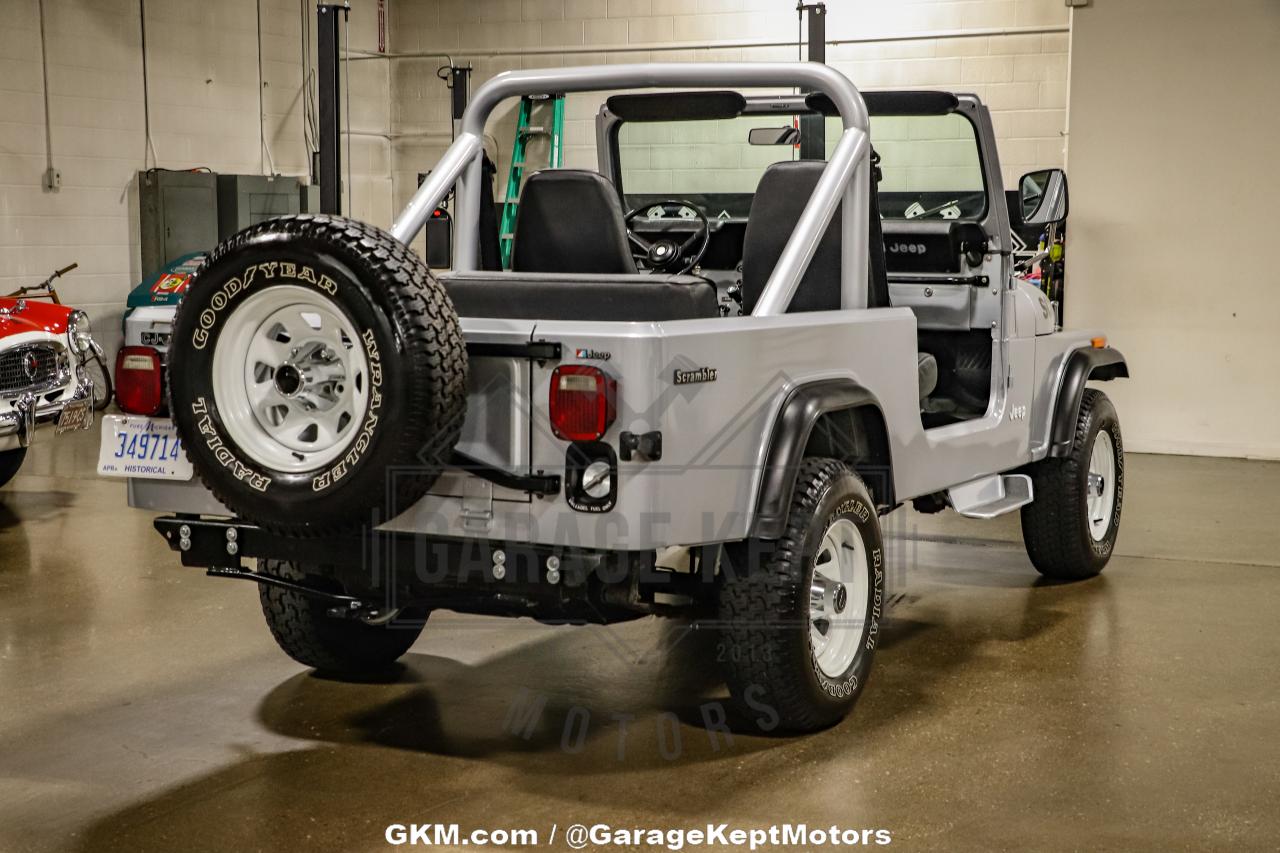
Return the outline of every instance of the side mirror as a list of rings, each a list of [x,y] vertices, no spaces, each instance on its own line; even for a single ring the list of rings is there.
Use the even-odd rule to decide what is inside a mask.
[[[752,145],[794,145],[799,144],[801,138],[799,129],[790,126],[771,128],[754,128],[749,131],[748,142]]]
[[[1051,224],[1060,224],[1066,220],[1068,214],[1069,202],[1066,176],[1062,169],[1044,169],[1025,174],[1020,180],[1019,189],[1021,212],[1024,224],[1031,226],[1043,226]]]

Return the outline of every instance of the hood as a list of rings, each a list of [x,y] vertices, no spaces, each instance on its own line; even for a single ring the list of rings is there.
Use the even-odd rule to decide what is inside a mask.
[[[0,297],[0,339],[14,335],[36,331],[59,335],[66,333],[68,319],[74,308],[37,299],[16,299],[8,297]]]
[[[131,309],[141,307],[175,305],[179,302],[185,293],[191,276],[206,258],[205,253],[192,253],[177,259],[168,265],[155,275],[146,278],[130,292],[127,302],[127,308]]]

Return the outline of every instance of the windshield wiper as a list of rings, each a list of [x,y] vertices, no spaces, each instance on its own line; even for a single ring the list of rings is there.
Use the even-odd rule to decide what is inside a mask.
[[[909,219],[924,218],[940,212],[945,209],[954,205],[957,205],[960,199],[956,198],[930,209],[921,212],[913,216],[904,217]]]

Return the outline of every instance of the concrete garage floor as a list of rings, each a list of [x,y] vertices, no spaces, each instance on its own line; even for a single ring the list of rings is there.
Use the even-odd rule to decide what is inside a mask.
[[[569,823],[692,828],[711,820],[746,827],[788,822],[888,829],[907,849],[1274,849],[1280,827],[1280,722],[1275,661],[1280,660],[1280,540],[1274,507],[1280,499],[1280,464],[1131,455],[1120,551],[1102,578],[1071,586],[1039,584],[1017,540],[1017,516],[991,523],[901,513],[890,519],[893,608],[870,687],[850,720],[810,737],[711,739],[698,722],[698,703],[714,695],[714,638],[686,637],[677,624],[645,620],[620,627],[573,629],[439,613],[392,684],[343,684],[316,678],[278,653],[263,624],[253,587],[182,569],[149,527],[149,515],[125,507],[123,485],[90,477],[96,439],[36,447],[22,476],[0,493],[0,851],[379,850],[387,823],[458,822],[464,829],[559,825],[558,850]],[[541,698],[548,704],[527,738],[504,728],[512,703]],[[561,741],[583,712],[590,714],[582,750]]]

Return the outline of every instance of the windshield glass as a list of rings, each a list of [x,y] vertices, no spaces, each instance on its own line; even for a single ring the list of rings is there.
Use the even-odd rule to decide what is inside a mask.
[[[780,128],[792,123],[788,115],[749,115],[723,120],[622,123],[618,133],[618,151],[624,197],[629,209],[663,198],[682,198],[697,204],[709,218],[746,219],[757,183],[769,164],[798,158],[798,145],[751,145],[748,140],[751,130]],[[871,125],[872,142],[881,159],[880,207],[883,219],[981,219],[986,213],[986,192],[974,126],[961,114],[918,116],[872,116]],[[839,118],[827,117],[825,140],[828,157],[842,129]]]
[[[698,204],[709,218],[746,218],[759,179],[769,164],[794,157],[792,146],[749,145],[748,135],[752,128],[787,122],[788,117],[740,116],[736,118],[699,121],[649,122],[626,122],[619,128],[618,145],[624,194],[629,209],[663,198],[685,199]]]

